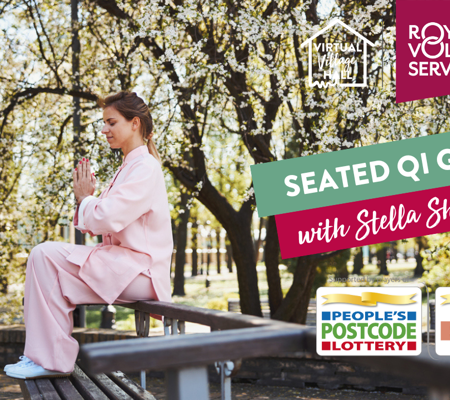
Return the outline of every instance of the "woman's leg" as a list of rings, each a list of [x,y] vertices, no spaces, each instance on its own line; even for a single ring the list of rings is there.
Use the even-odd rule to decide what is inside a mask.
[[[97,295],[78,275],[80,267],[66,260],[75,245],[59,242],[46,242],[34,247],[28,259],[25,289],[25,296],[24,311],[26,330],[25,356],[46,369],[64,372],[72,372],[79,348],[78,342],[71,335],[73,328],[73,320],[72,313],[75,308],[76,304],[104,304],[104,300]],[[127,303],[138,300],[145,300],[156,298],[150,278],[140,274],[124,291],[119,297],[118,302]]]
[[[156,293],[152,283],[152,279],[144,274],[140,274],[132,281],[118,297],[114,304],[129,303],[144,300],[153,300],[157,299]]]

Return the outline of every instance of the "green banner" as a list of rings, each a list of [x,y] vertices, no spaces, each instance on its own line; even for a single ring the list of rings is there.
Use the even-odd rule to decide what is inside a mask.
[[[251,169],[259,218],[274,215],[400,194],[441,187],[450,185],[450,131],[437,135],[427,136],[315,155],[253,165]]]

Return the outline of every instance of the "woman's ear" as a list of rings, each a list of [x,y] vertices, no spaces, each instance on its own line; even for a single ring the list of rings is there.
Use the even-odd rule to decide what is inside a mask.
[[[140,121],[139,117],[134,117],[132,121],[132,128],[134,129],[138,129],[139,131],[140,125]]]

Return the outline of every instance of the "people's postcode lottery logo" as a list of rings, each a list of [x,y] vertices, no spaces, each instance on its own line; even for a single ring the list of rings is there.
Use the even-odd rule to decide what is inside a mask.
[[[316,292],[317,305],[317,353],[322,356],[335,355],[419,355],[421,351],[421,289],[413,286],[403,286],[401,287],[386,287],[382,288],[360,287],[356,288],[342,287],[321,287]]]

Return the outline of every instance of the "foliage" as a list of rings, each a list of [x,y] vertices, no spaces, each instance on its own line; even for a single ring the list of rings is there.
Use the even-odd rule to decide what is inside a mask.
[[[347,271],[347,263],[350,259],[351,251],[349,248],[338,253],[332,257],[324,260],[320,261],[316,269],[316,274],[311,293],[311,297],[315,297],[315,294],[318,288],[322,286],[326,286],[327,279],[330,275],[335,276],[342,272]],[[296,265],[296,258],[292,258],[283,261],[287,266],[287,270],[292,273],[294,272]]]
[[[208,302],[206,306],[206,308],[211,309],[226,311],[228,310],[228,305],[227,300],[226,300],[222,298],[217,298],[209,301]]]
[[[442,233],[428,236],[428,241],[429,249],[422,250],[421,254],[424,259],[423,263],[425,271],[421,280],[434,292],[439,287],[445,287],[450,286],[450,237],[448,233]]]
[[[80,153],[92,159],[101,190],[121,162],[100,136],[101,114],[95,102],[98,96],[124,89],[134,90],[150,104],[155,124],[155,139],[165,166],[190,194],[204,204],[228,232],[241,277],[257,267],[238,255],[241,242],[243,252],[251,250],[242,239],[250,235],[251,214],[255,208],[250,172],[251,164],[332,151],[425,134],[435,134],[449,129],[447,96],[401,104],[395,103],[395,21],[394,2],[386,0],[363,2],[338,0],[329,11],[309,0],[286,2],[248,0],[237,3],[216,0],[165,2],[157,0],[80,2],[80,89],[75,91],[72,70],[70,3],[47,0],[20,2],[0,1],[1,24],[0,37],[0,272],[7,280],[22,281],[26,263],[15,258],[18,253],[27,253],[34,244],[57,237],[57,226],[70,223],[75,203],[71,194],[71,174],[74,150],[72,122],[73,98],[80,98],[82,130],[78,146]],[[308,87],[307,52],[299,45],[334,18],[338,17],[376,44],[368,53],[368,88]],[[247,296],[250,278],[240,284],[241,296]],[[323,40],[334,41],[340,37],[329,34]]]

